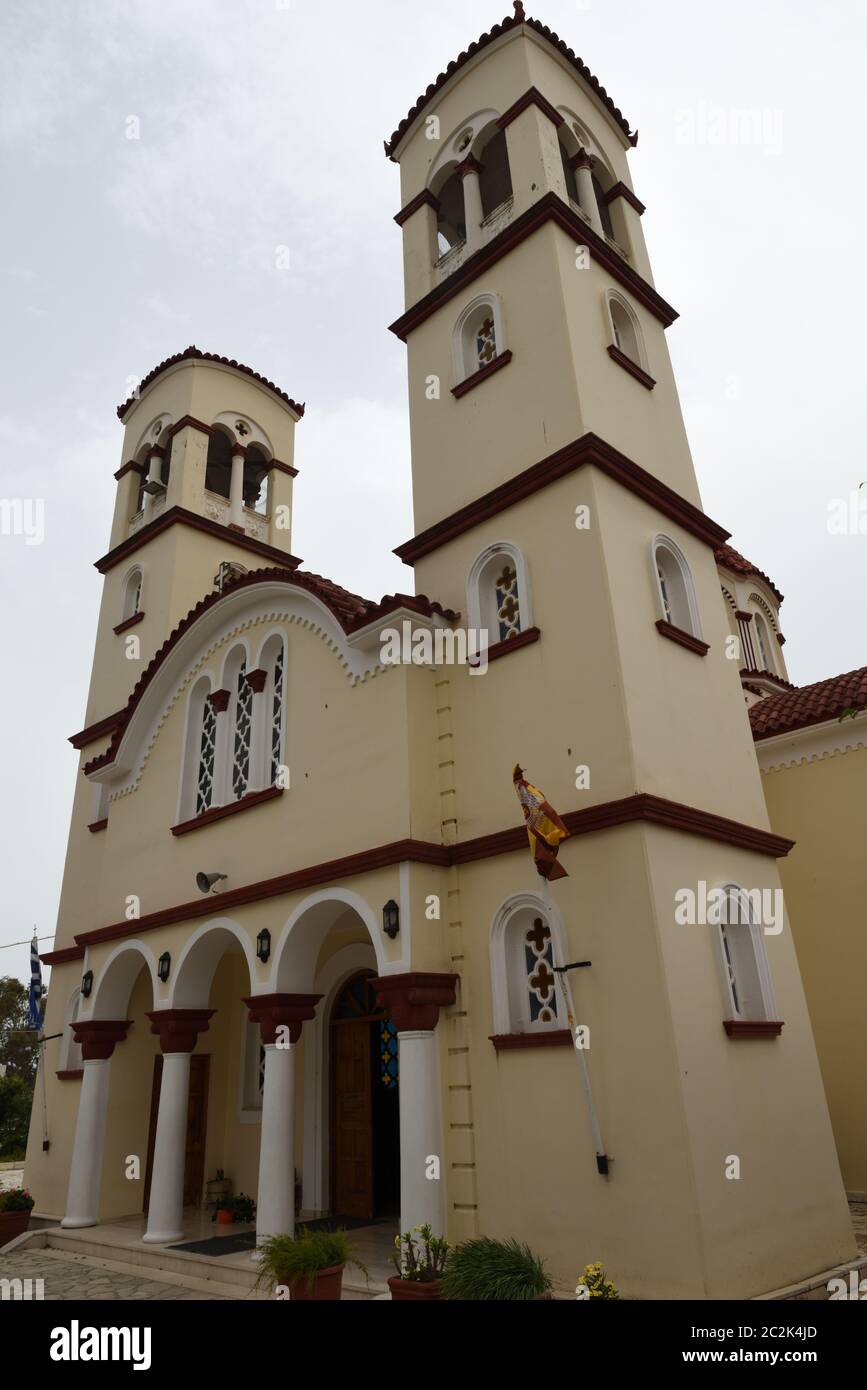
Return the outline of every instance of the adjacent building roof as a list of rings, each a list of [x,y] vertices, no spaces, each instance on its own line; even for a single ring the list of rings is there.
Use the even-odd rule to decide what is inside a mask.
[[[144,377],[139,384],[138,395],[131,396],[117,408],[117,417],[122,420],[137,401],[141,392],[166,370],[182,361],[195,360],[206,362],[213,362],[230,367],[254,379],[281,399],[298,417],[303,416],[306,405],[297,403],[272,382],[238,361],[219,355],[201,351],[195,345],[191,345],[182,352],[167,358]]]
[[[453,75],[478,53],[510,29],[525,25],[546,39],[569,63],[584,80],[608,110],[633,147],[637,142],[637,132],[631,132],[629,123],[596,78],[583,62],[559,36],[539,21],[525,15],[522,2],[516,0],[514,15],[507,17],[473,43],[452,62],[420,96],[385,144],[386,155],[391,158],[409,128],[426,106]]]
[[[838,718],[845,711],[867,709],[867,666],[822,681],[761,699],[748,710],[754,738],[760,740]]]
[[[755,576],[764,581],[776,597],[779,603],[783,603],[783,596],[770,578],[731,546],[724,544],[715,551],[716,563],[743,577]]]
[[[113,716],[111,741],[104,752],[89,761],[84,768],[86,774],[110,765],[114,760],[128,725],[143,696],[172,650],[198,619],[227,596],[241,589],[276,580],[285,582],[287,587],[303,589],[318,598],[334,614],[347,636],[393,611],[406,607],[424,617],[441,616],[447,623],[456,620],[460,615],[423,595],[414,596],[398,594],[386,596],[378,603],[365,599],[318,575],[298,570],[271,567],[244,574],[203,598],[175,628],[153,657],[135,685],[124,709]]]

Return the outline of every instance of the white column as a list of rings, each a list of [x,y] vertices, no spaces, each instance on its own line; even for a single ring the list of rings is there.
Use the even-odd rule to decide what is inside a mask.
[[[190,1062],[190,1052],[164,1053],[150,1195],[147,1231],[142,1240],[151,1243],[166,1243],[183,1239],[183,1196]]]
[[[230,523],[243,528],[243,487],[245,451],[236,449],[232,452],[230,491]]]
[[[592,165],[588,159],[577,165],[575,170],[577,184],[579,205],[589,218],[593,229],[601,237],[605,236],[598,208],[592,175]]]
[[[406,1231],[428,1222],[436,1235],[446,1235],[445,1182],[445,1159],[437,1041],[435,1031],[399,1032],[401,1191],[401,1230]],[[438,1160],[439,1178],[427,1177],[433,1158]]]
[[[162,451],[152,453],[149,457],[147,480],[159,482],[162,480]],[[145,491],[143,501],[143,510],[146,521],[152,512],[155,499],[150,493]]]
[[[248,672],[248,681],[251,685],[252,691],[250,758],[247,792],[251,793],[266,789],[270,783],[270,737],[271,731],[269,714],[271,703],[266,697],[270,682],[264,672]],[[250,683],[250,675],[255,679]]]
[[[63,1227],[72,1228],[91,1226],[98,1223],[99,1200],[108,1100],[110,1072],[110,1058],[83,1061],[83,1074],[69,1181],[65,1215],[61,1223]]]
[[[482,240],[481,223],[484,216],[478,166],[469,166],[462,174],[462,182],[464,198],[464,211],[466,231],[466,246],[469,253],[480,247]]]
[[[281,1046],[265,1043],[265,1066],[260,1147],[256,1235],[257,1247],[268,1236],[280,1234],[294,1235],[295,1196],[294,1165],[295,1045]]]

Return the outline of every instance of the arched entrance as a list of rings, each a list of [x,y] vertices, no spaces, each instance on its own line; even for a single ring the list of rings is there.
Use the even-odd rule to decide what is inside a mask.
[[[364,971],[351,977],[336,996],[329,1021],[330,1035],[331,1180],[332,1208],[334,1215],[369,1219],[400,1215],[399,1073],[397,1032],[387,1010],[377,1005],[372,972]]]

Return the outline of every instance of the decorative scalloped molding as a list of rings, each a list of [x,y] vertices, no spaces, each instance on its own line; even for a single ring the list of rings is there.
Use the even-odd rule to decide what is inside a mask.
[[[163,727],[176,704],[199,676],[216,652],[243,633],[269,623],[284,623],[314,632],[337,657],[340,664],[348,675],[350,686],[358,685],[383,673],[390,668],[379,662],[371,669],[359,675],[351,672],[347,658],[338,642],[319,624],[310,619],[286,612],[273,611],[246,620],[220,635],[201,655],[198,661],[186,674],[164,705],[147,738],[143,755],[134,773],[108,794],[108,802],[112,803],[134,793],[138,788],[151,753]]]
[[[769,772],[823,760],[860,749],[867,749],[867,712],[841,723],[836,719],[757,741],[756,752],[760,771]]]

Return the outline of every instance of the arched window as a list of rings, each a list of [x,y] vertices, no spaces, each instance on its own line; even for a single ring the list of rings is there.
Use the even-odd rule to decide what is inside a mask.
[[[276,782],[282,762],[284,695],[284,649],[281,643],[276,655],[270,677],[270,781],[272,785]]]
[[[609,204],[606,202],[605,193],[599,178],[595,172],[592,177],[593,190],[595,195],[596,203],[603,229],[607,237],[614,239],[614,232]]]
[[[237,674],[233,707],[234,711],[232,753],[232,794],[234,799],[239,799],[246,794],[250,777],[250,761],[253,703],[253,691],[246,678],[246,661],[242,661]]]
[[[522,552],[510,542],[499,542],[486,548],[477,558],[471,568],[467,584],[469,623],[471,629],[482,635],[477,644],[480,648],[493,646],[513,639],[532,626],[528,575]]]
[[[436,195],[439,203],[437,218],[437,230],[438,248],[441,255],[445,255],[451,250],[466,241],[466,228],[464,202],[463,182],[459,174],[452,172],[445,181]]]
[[[141,611],[143,577],[141,569],[136,568],[130,572],[125,581],[123,591],[122,621],[126,621],[135,616]]]
[[[258,668],[265,673],[262,693],[254,697],[254,721],[262,721],[262,729],[256,728],[252,740],[258,780],[254,786],[251,775],[251,789],[256,790],[275,785],[284,762],[286,669],[285,639],[281,633],[273,633],[264,643],[258,659]]]
[[[63,1035],[61,1040],[60,1059],[59,1071],[77,1071],[83,1069],[82,1045],[77,1042],[72,1030],[72,1025],[77,1019],[80,1000],[80,989],[76,988],[72,993],[68,1001],[64,1017]]]
[[[643,371],[647,371],[647,361],[640,327],[636,314],[621,296],[613,291],[608,291],[606,297],[611,340],[613,346]]]
[[[491,937],[491,955],[494,1031],[496,1035],[541,1032],[568,1027],[555,973],[554,966],[562,963],[562,929],[553,909],[534,894],[516,894],[503,905],[494,920]]]
[[[211,808],[214,784],[217,717],[213,704],[210,699],[205,699],[202,710],[196,788],[196,813],[201,814]]]
[[[692,574],[683,553],[672,539],[658,535],[652,542],[651,550],[653,570],[661,619],[668,624],[701,640],[702,635],[697,602]]]
[[[464,310],[456,324],[453,339],[453,353],[456,384],[460,384],[494,362],[505,350],[502,308],[497,296],[483,295],[474,300]]]
[[[218,725],[217,714],[210,698],[212,687],[210,675],[202,675],[194,684],[189,695],[182,775],[178,812],[179,821],[183,822],[192,819],[219,804],[215,783],[216,745]]]
[[[730,1017],[735,1020],[773,1020],[776,1012],[760,918],[760,912],[755,906],[751,894],[734,884],[726,884],[721,891],[719,906],[708,911],[711,924],[718,932],[719,952],[726,1002],[731,1011]]]
[[[756,639],[757,655],[761,664],[761,669],[775,675],[775,667],[773,661],[773,652],[766,622],[762,614],[758,612],[753,612],[753,623]]]
[[[227,499],[230,497],[232,458],[232,447],[228,436],[220,429],[213,429],[209,439],[206,466],[205,489]]]
[[[480,186],[483,214],[486,218],[509,199],[513,193],[505,132],[498,129],[482,148],[478,157],[483,166],[480,178]]]
[[[243,498],[244,506],[254,510],[261,515],[267,515],[268,507],[268,489],[269,467],[263,451],[257,445],[249,445],[244,463],[243,488]]]

